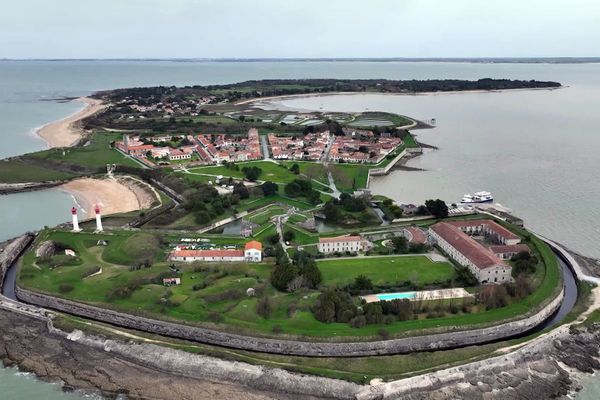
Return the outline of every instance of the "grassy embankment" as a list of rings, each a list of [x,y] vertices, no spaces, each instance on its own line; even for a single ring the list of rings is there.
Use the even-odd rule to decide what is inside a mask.
[[[109,235],[72,234],[65,232],[46,232],[41,236],[68,244],[79,254],[82,261],[79,265],[59,266],[53,269],[36,266],[32,251],[25,256],[19,283],[32,289],[128,312],[154,317],[213,326],[220,329],[253,334],[271,335],[275,325],[287,336],[311,336],[330,339],[349,337],[366,339],[376,337],[383,327],[392,336],[412,335],[429,328],[458,327],[464,328],[487,325],[524,315],[540,307],[559,289],[560,273],[553,254],[544,244],[531,236],[531,243],[543,261],[536,276],[540,283],[530,296],[501,308],[471,313],[448,314],[438,318],[397,321],[389,325],[370,325],[357,329],[342,323],[325,324],[315,320],[309,308],[320,292],[312,290],[301,293],[283,293],[275,291],[269,284],[270,264],[199,264],[196,271],[191,265],[182,266],[182,285],[168,289],[152,281],[158,274],[170,271],[164,260],[166,246],[157,256],[155,264],[149,268],[129,272],[128,265],[135,261],[131,256],[136,250],[128,238],[132,233],[120,232]],[[256,314],[257,299],[244,297],[245,290],[250,287],[259,288],[263,296],[269,296],[273,312],[266,318]],[[378,279],[395,279],[392,271],[387,278],[381,278],[381,263],[376,259],[370,259],[371,268],[359,266],[366,275]],[[116,287],[127,287],[136,282],[146,282],[122,299],[109,296]],[[344,265],[338,264],[339,269],[332,271],[325,267],[325,279],[336,279],[348,271]],[[103,274],[83,279],[81,274],[97,265],[103,266]],[[413,268],[414,259],[398,257],[396,262],[399,269]],[[439,269],[439,265],[422,257],[422,270]],[[437,280],[440,275],[425,275],[419,273],[419,282],[426,285],[429,278]],[[106,238],[110,244],[106,249],[95,245],[95,241],[102,237]],[[73,289],[65,293],[60,292],[61,283],[71,284]],[[243,239],[222,239],[221,243],[240,243]],[[110,247],[117,245],[123,253],[113,251]],[[273,234],[275,228],[271,225],[269,234]],[[202,288],[193,291],[195,284]],[[439,273],[447,274],[446,270]]]
[[[81,175],[88,175],[105,171],[106,164],[114,164],[132,166],[140,166],[136,162],[110,147],[110,142],[120,139],[120,134],[96,132],[92,137],[88,145],[80,147],[64,148],[56,148],[28,154],[11,160],[0,161],[0,182],[14,183],[21,182],[39,182],[43,181],[69,179]]]
[[[340,259],[323,259],[318,261],[318,265],[323,277],[323,284],[328,285],[344,286],[352,283],[357,276],[361,275],[368,276],[375,286],[391,285],[401,282],[410,281],[417,285],[434,282],[441,282],[457,277],[456,273],[452,265],[446,262],[434,262],[423,256],[396,256],[394,257],[363,257]]]

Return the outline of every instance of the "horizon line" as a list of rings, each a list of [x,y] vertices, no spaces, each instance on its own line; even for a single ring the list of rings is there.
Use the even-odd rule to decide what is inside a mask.
[[[198,62],[260,62],[264,61],[271,62],[341,62],[363,61],[380,62],[464,62],[515,63],[591,63],[600,62],[600,56],[587,56],[583,57],[565,56],[552,57],[548,56],[537,57],[534,56],[530,57],[321,57],[220,57],[216,58],[200,57],[141,57],[123,58],[119,57],[97,58],[0,58],[0,61],[86,61],[130,61],[134,62],[153,61]]]

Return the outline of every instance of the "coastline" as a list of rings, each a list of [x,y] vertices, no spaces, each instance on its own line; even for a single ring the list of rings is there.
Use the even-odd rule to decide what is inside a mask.
[[[48,148],[63,147],[68,147],[74,145],[83,135],[82,129],[77,127],[76,124],[83,119],[99,112],[106,107],[101,100],[94,99],[89,97],[81,97],[75,100],[85,104],[84,108],[71,115],[59,120],[48,123],[34,130],[35,134],[46,142]]]
[[[94,207],[96,204],[100,205],[103,215],[122,213],[151,208],[156,201],[159,201],[153,192],[146,188],[141,187],[136,181],[131,178],[124,177],[100,179],[94,178],[84,178],[76,179],[62,185],[57,188],[73,196],[78,206],[84,213],[84,218],[92,218],[94,215]]]
[[[397,96],[423,96],[442,95],[447,94],[451,95],[481,93],[496,93],[545,90],[550,91],[562,89],[568,87],[568,86],[561,85],[560,87],[550,88],[517,88],[513,89],[473,90],[438,91],[434,92],[407,92],[403,93],[373,92],[334,92],[312,93],[293,94],[276,96],[271,96],[245,100],[234,103],[236,105],[241,105],[260,106],[262,101],[265,104],[272,104],[276,102],[291,99],[314,97],[320,97],[344,95],[367,95],[372,94],[376,95]]]

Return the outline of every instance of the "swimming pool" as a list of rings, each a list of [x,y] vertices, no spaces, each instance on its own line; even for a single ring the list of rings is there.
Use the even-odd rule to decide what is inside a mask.
[[[415,298],[417,293],[413,292],[401,292],[399,293],[377,294],[376,297],[381,301],[385,301],[399,299],[407,299],[411,300]]]

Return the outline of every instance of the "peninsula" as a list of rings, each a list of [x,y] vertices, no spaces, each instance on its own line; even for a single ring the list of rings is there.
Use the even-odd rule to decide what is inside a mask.
[[[594,358],[600,338],[597,284],[600,280],[581,269],[579,261],[561,245],[526,230],[519,219],[493,206],[456,204],[433,198],[421,204],[402,204],[368,190],[370,176],[390,173],[396,165],[423,152],[414,130],[433,128],[434,122],[383,112],[346,113],[322,111],[304,112],[261,109],[254,101],[273,96],[337,92],[418,93],[478,90],[549,89],[560,87],[560,83],[490,79],[409,81],[316,79],[251,81],[227,85],[119,89],[92,94],[94,106],[78,117],[63,121],[82,138],[63,143],[69,145],[0,161],[1,189],[7,192],[60,185],[84,198],[85,206],[64,211],[68,223],[21,236],[2,245],[0,272],[4,286],[0,307],[8,311],[0,321],[7,333],[0,341],[18,343],[19,353],[1,345],[0,356],[50,379],[62,379],[70,386],[135,397],[162,396],[171,388],[182,398],[194,398],[193,388],[210,381],[219,390],[231,391],[231,398],[298,397],[369,399],[486,396],[503,399],[518,393],[537,393],[544,397],[564,396],[571,388],[574,369],[589,372],[600,367]],[[73,354],[86,354],[76,375],[56,349]],[[31,326],[38,336],[38,350],[53,357],[36,355],[36,345],[15,326]],[[169,375],[173,382],[148,383],[157,370]],[[129,191],[109,200],[114,185],[124,186]]]

